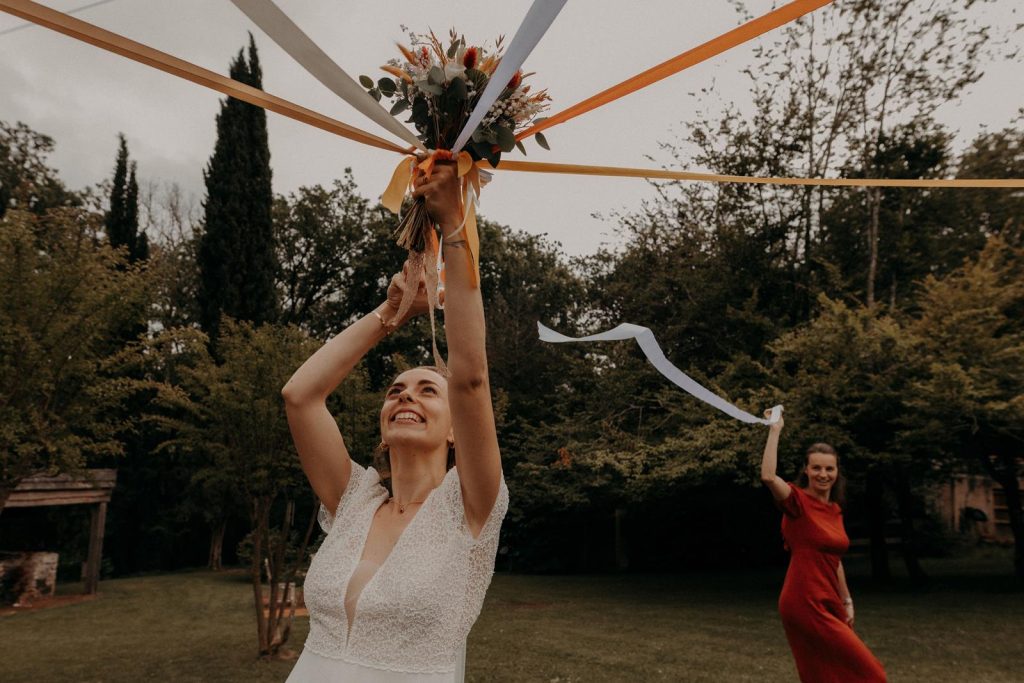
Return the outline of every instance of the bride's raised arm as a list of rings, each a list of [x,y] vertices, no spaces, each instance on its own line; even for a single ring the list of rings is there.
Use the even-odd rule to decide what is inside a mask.
[[[481,290],[472,283],[472,264],[468,254],[464,233],[458,232],[462,221],[459,184],[454,163],[438,163],[430,180],[416,188],[413,196],[422,196],[433,219],[442,229],[446,273],[445,296],[445,328],[448,346],[449,394],[458,471],[462,489],[466,518],[472,534],[478,534],[491,511],[499,492],[501,476],[501,464],[494,419],[485,342],[485,324]]]
[[[412,307],[402,320],[394,320],[401,298],[403,277],[397,275],[392,278],[387,300],[326,343],[295,372],[282,389],[290,430],[304,471],[314,491],[326,508],[334,513],[350,478],[351,460],[336,422],[326,407],[326,400],[369,350],[384,337],[389,329],[426,310],[426,300],[422,287]]]

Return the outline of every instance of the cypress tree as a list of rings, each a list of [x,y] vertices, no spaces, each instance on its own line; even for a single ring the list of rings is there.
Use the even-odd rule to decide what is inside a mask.
[[[148,240],[144,232],[140,233],[138,218],[138,188],[135,162],[130,162],[126,141],[124,134],[119,134],[119,148],[115,166],[113,185],[109,199],[110,208],[105,217],[106,230],[110,244],[114,247],[123,247],[127,249],[130,263],[149,259]]]
[[[222,104],[217,119],[217,139],[215,149],[204,175],[206,184],[205,223],[198,254],[200,272],[199,303],[202,327],[209,335],[215,350],[221,314],[258,324],[274,320],[276,311],[274,280],[277,265],[274,249],[271,210],[273,200],[269,151],[265,110],[233,98],[227,98]],[[247,60],[244,48],[230,64],[230,77],[257,88],[262,88],[262,75],[254,39],[250,36]]]

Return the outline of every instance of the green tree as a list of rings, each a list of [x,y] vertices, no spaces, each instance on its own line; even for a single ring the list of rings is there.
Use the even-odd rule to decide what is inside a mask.
[[[93,458],[123,454],[121,435],[131,425],[120,409],[130,390],[117,371],[120,331],[144,318],[149,293],[143,271],[124,262],[123,256],[99,239],[100,217],[78,209],[54,209],[40,215],[10,210],[0,222],[0,284],[5,292],[0,303],[0,505],[23,478],[39,473],[77,472]]]
[[[866,523],[871,541],[872,568],[875,579],[889,578],[884,524],[889,515],[883,497],[886,486],[896,494],[897,506],[902,525],[903,557],[912,576],[925,577],[917,560],[913,519],[917,507],[913,493],[931,474],[930,454],[919,449],[905,450],[899,444],[902,409],[912,382],[920,376],[922,358],[916,338],[891,317],[879,315],[876,309],[854,308],[822,297],[820,315],[806,325],[786,333],[771,345],[774,357],[770,372],[788,408],[786,442],[796,447],[791,456],[796,472],[801,454],[798,448],[817,441],[828,441],[840,451],[843,469],[857,491],[864,486]]]
[[[263,657],[276,657],[289,638],[293,612],[285,610],[281,597],[293,588],[298,567],[304,563],[315,520],[315,506],[311,505],[308,487],[293,447],[279,391],[290,375],[318,346],[297,328],[268,324],[257,327],[225,317],[221,324],[221,362],[215,362],[206,347],[206,337],[199,331],[181,328],[167,331],[158,342],[171,356],[166,360],[177,368],[175,382],[163,384],[158,394],[153,419],[163,426],[168,437],[161,448],[212,456],[208,464],[194,472],[193,485],[212,494],[211,504],[222,504],[225,486],[244,502],[250,524],[248,555],[258,634],[258,654]],[[270,610],[263,611],[263,570],[269,573]],[[295,524],[299,510],[305,510],[310,522],[296,530]]]
[[[48,165],[47,158],[54,150],[54,142],[52,138],[33,130],[23,123],[10,124],[0,120],[0,219],[10,208],[40,214],[48,209],[63,206],[77,206],[81,204],[80,198],[65,187],[58,177],[57,172]]]
[[[129,161],[127,144],[124,134],[119,134],[119,148],[114,171],[113,184],[109,198],[109,209],[106,215],[105,224],[108,238],[112,246],[126,248],[128,255],[128,260],[132,263],[148,259],[149,253],[148,237],[139,228],[139,190],[136,175],[136,163]]]
[[[943,278],[927,278],[920,302],[920,315],[911,323],[930,362],[925,376],[915,383],[909,397],[902,440],[906,449],[927,449],[961,471],[983,471],[1000,484],[1005,492],[1011,529],[1015,540],[1015,572],[1024,579],[1024,525],[1020,479],[1024,474],[1024,309],[1024,249],[1010,245],[1000,237],[992,237],[978,258],[965,263],[959,270]]]
[[[205,173],[206,190],[205,215],[198,251],[200,321],[216,352],[220,317],[224,315],[258,324],[275,320],[277,309],[274,284],[277,268],[273,237],[271,172],[265,110],[229,97],[222,105],[217,118],[217,139],[215,149]],[[248,59],[242,49],[230,65],[230,78],[262,89],[262,73],[254,39],[250,36]]]

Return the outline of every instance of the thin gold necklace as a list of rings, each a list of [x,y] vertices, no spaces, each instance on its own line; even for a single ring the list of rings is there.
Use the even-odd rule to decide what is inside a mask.
[[[397,502],[394,497],[389,499],[389,502],[394,502],[398,506],[400,514],[404,514],[406,507],[410,505],[414,505],[421,504],[425,502],[425,500],[408,502],[404,504]]]

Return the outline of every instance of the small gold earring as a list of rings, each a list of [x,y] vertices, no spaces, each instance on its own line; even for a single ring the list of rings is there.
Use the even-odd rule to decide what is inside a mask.
[[[387,451],[389,448],[388,444],[384,441],[382,440],[378,446],[378,450],[385,451]]]

